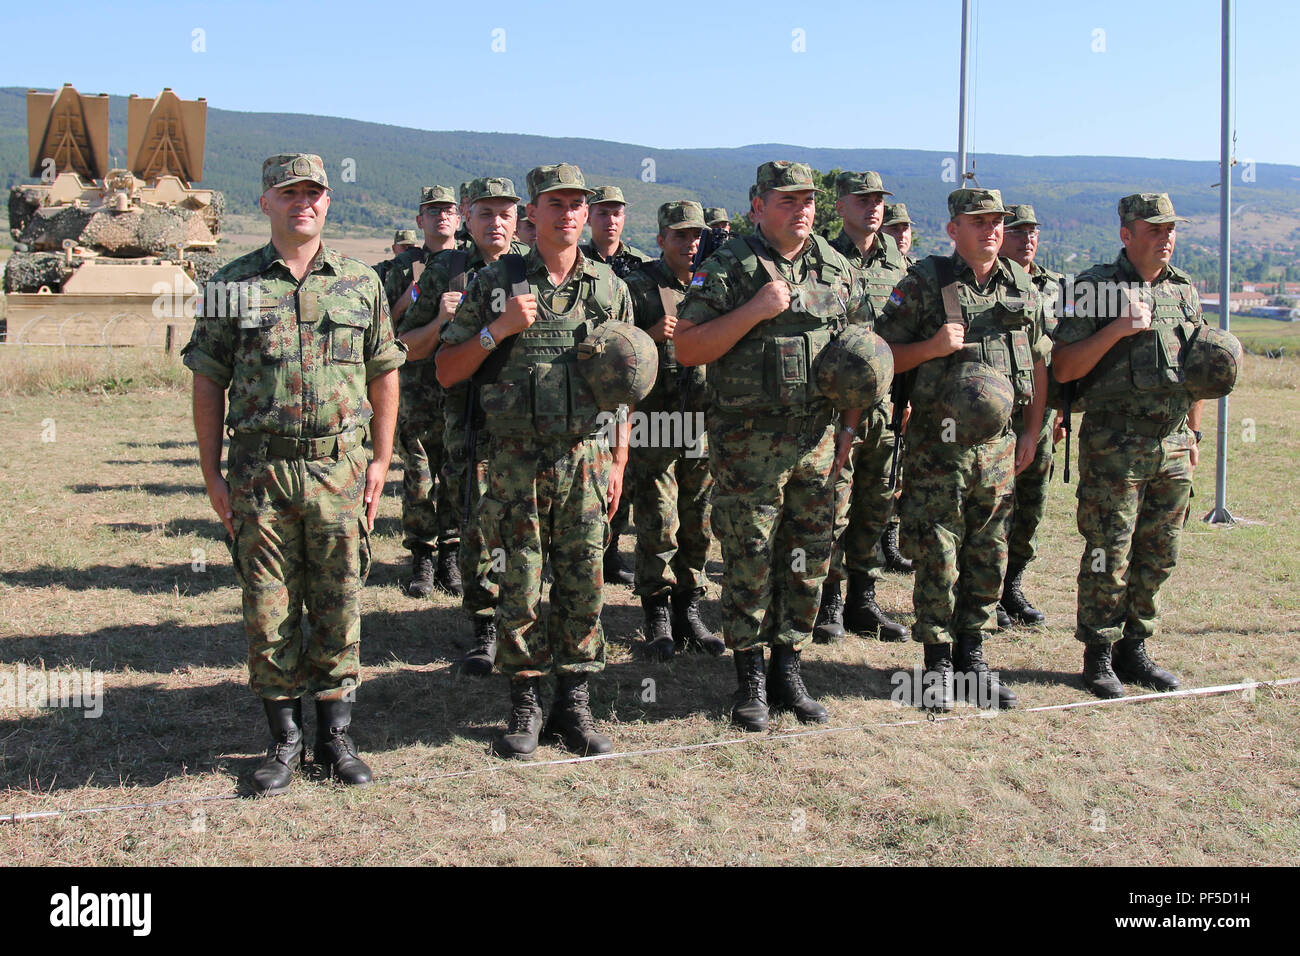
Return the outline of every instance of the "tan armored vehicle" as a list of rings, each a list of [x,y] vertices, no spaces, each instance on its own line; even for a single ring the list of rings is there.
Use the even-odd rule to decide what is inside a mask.
[[[129,97],[127,127],[127,169],[108,168],[109,97],[105,94],[83,97],[69,84],[55,93],[27,92],[29,171],[40,183],[13,187],[9,199],[10,231],[17,244],[4,273],[9,340],[38,344],[162,344],[169,324],[174,336],[189,335],[196,287],[219,266],[216,250],[224,199],[219,191],[192,188],[191,182],[202,179],[206,100],[184,101],[167,88],[156,98]]]

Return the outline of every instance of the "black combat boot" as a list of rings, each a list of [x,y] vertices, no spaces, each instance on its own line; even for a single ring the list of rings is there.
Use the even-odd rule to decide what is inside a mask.
[[[725,654],[725,642],[707,627],[700,617],[700,600],[704,592],[704,588],[692,588],[672,592],[672,635],[677,648],[704,652],[716,657]]]
[[[613,750],[612,739],[597,732],[591,712],[586,673],[558,675],[557,684],[557,697],[543,732],[546,737],[559,739],[569,751],[582,756],[608,753]]]
[[[868,574],[850,571],[848,594],[843,620],[845,628],[865,637],[878,637],[880,641],[899,642],[908,639],[908,629],[894,622],[877,604],[875,598],[875,582]]]
[[[315,765],[327,768],[335,778],[346,784],[356,786],[368,786],[373,780],[371,770],[357,755],[356,748],[347,731],[351,721],[352,702],[344,700],[316,700],[316,743],[313,758]]]
[[[1146,652],[1143,638],[1130,638],[1126,637],[1115,645],[1113,657],[1113,667],[1116,674],[1120,679],[1163,692],[1177,690],[1180,685],[1179,679],[1172,673],[1161,668],[1153,662]]]
[[[954,690],[954,674],[950,644],[946,642],[928,643],[924,645],[924,670],[920,708],[948,713],[955,705]]]
[[[627,569],[624,565],[618,551],[617,537],[611,537],[611,541],[605,552],[603,564],[605,584],[619,584],[627,586],[633,586],[635,582],[633,572]]]
[[[902,555],[899,549],[899,522],[890,521],[880,539],[880,545],[886,561],[885,570],[892,573],[907,574],[915,573],[913,563]]]
[[[1011,627],[1013,623],[1012,619],[1008,614],[1002,603],[998,602],[996,606],[997,630],[1004,630]]]
[[[1045,615],[1031,605],[1024,595],[1022,589],[1022,579],[1026,564],[1017,561],[1009,564],[1004,585],[1004,591],[1000,605],[1011,620],[1026,625],[1042,625],[1045,621]]]
[[[510,680],[510,696],[512,708],[505,735],[496,742],[494,749],[497,755],[503,757],[525,757],[534,753],[538,745],[543,719],[539,679],[535,677],[521,680]]]
[[[954,685],[957,681],[957,675],[962,675],[965,679],[961,681],[967,702],[982,709],[1013,709],[1018,703],[1018,698],[989,668],[982,651],[983,637],[979,634],[958,635],[953,656]]]
[[[773,645],[767,679],[767,697],[772,711],[788,710],[794,712],[801,723],[825,723],[830,719],[826,709],[808,694],[800,673],[800,652],[790,645]]]
[[[497,642],[497,632],[494,617],[474,616],[474,624],[475,646],[458,661],[458,673],[469,676],[487,676],[492,673]]]
[[[457,597],[461,597],[463,593],[463,583],[458,560],[458,545],[445,545],[439,545],[437,567],[434,578],[434,583],[440,588]]]
[[[430,597],[434,584],[434,563],[432,550],[429,546],[418,543],[412,546],[412,577],[408,584],[407,589],[409,595],[415,597]]]
[[[670,618],[669,595],[665,594],[642,596],[642,603],[645,620],[646,655],[652,660],[667,661],[673,658],[675,652],[673,628]]]
[[[813,641],[820,644],[837,643],[845,638],[844,619],[844,604],[839,583],[831,584],[829,577],[824,583],[821,595],[821,600],[813,631]]]
[[[271,796],[283,793],[290,785],[295,769],[301,765],[304,748],[302,729],[302,707],[300,699],[286,700],[264,700],[263,704],[272,736],[272,743],[263,762],[255,771],[253,777],[254,791],[260,796]]]
[[[1112,668],[1112,645],[1107,642],[1085,644],[1083,671],[1082,677],[1085,687],[1096,696],[1103,699],[1113,699],[1125,696],[1125,689]]]
[[[747,731],[760,732],[768,729],[769,713],[764,676],[763,646],[747,651],[734,651],[733,656],[738,679],[738,688],[735,694],[731,718],[733,723]]]

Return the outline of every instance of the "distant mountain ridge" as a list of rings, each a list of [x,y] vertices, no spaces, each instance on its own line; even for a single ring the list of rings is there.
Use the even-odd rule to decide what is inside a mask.
[[[420,184],[456,184],[478,175],[508,176],[522,190],[526,171],[538,163],[568,161],[580,164],[589,184],[618,184],[629,199],[628,240],[653,253],[656,207],[669,199],[691,198],[738,213],[748,206],[747,191],[759,163],[776,157],[806,162],[816,168],[875,169],[916,221],[923,249],[943,239],[947,194],[955,185],[943,177],[945,153],[902,149],[827,149],[773,143],[732,148],[664,149],[587,139],[457,131],[427,131],[326,116],[237,112],[209,107],[204,186],[223,190],[231,212],[255,212],[261,160],[275,152],[296,149],[322,154],[334,191],[331,221],[350,230],[382,233],[412,224]],[[1056,258],[1111,259],[1119,245],[1114,204],[1119,196],[1136,191],[1169,191],[1180,214],[1195,221],[1186,231],[1201,254],[1217,249],[1218,163],[1112,157],[1026,157],[987,153],[974,156],[979,183],[1001,189],[1006,202],[1032,202],[1043,224],[1042,246]],[[1253,183],[1234,178],[1234,204],[1244,208],[1236,233],[1239,242],[1272,249],[1286,257],[1300,248],[1300,166],[1260,164],[1249,170]],[[28,182],[25,88],[0,88],[0,185]],[[125,142],[126,97],[110,97],[110,150],[120,164]]]

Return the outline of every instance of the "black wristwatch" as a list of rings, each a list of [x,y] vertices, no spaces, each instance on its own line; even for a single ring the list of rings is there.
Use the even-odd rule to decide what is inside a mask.
[[[1196,442],[1198,446],[1202,439],[1202,432],[1197,430],[1193,430],[1193,434]]]

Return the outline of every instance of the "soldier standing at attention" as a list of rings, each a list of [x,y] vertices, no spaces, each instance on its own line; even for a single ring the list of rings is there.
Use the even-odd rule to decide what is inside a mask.
[[[483,677],[492,673],[497,638],[494,617],[499,589],[491,574],[492,561],[473,508],[479,497],[486,493],[488,437],[483,426],[481,408],[474,402],[472,423],[468,420],[470,383],[464,382],[446,389],[444,401],[443,444],[445,453],[442,477],[460,522],[459,576],[464,583],[462,609],[470,616],[475,638],[474,646],[459,662],[459,673]],[[409,348],[408,357],[421,357],[433,352],[477,272],[506,253],[526,255],[529,247],[513,241],[518,196],[511,180],[503,178],[481,178],[469,183],[467,224],[472,238],[471,249],[447,251],[434,258],[419,281],[420,296],[411,312],[413,322],[423,323],[405,336]]]
[[[704,368],[682,369],[677,363],[673,335],[686,326],[676,318],[691,275],[691,265],[705,227],[702,207],[694,201],[673,201],[659,206],[657,242],[663,252],[661,258],[644,264],[626,276],[636,322],[658,344],[659,370],[654,390],[637,407],[637,413],[680,422],[675,435],[694,438],[692,447],[638,447],[630,451],[630,466],[634,475],[637,543],[635,567],[636,592],[641,598],[646,621],[645,632],[650,655],[666,661],[679,649],[703,650],[720,657],[726,644],[709,630],[699,618],[699,602],[705,591],[711,488],[706,436],[686,429],[703,411]]]
[[[881,225],[881,231],[893,237],[906,261],[909,266],[915,262],[915,257],[909,253],[912,246],[912,224],[905,203],[885,204],[883,221]]]
[[[836,545],[822,594],[814,637],[832,642],[842,637],[845,627],[857,633],[887,641],[906,641],[907,629],[893,621],[875,601],[876,584],[886,570],[911,571],[911,565],[897,551],[897,524],[892,515],[894,498],[889,480],[893,447],[888,399],[862,411],[856,421],[846,415],[845,426],[851,426],[855,449],[847,466],[837,475]],[[843,221],[843,230],[830,244],[864,275],[870,308],[863,310],[863,323],[872,329],[893,288],[907,268],[892,238],[879,232],[887,192],[877,172],[843,172],[836,178],[837,209]],[[849,584],[847,602],[841,598],[840,587],[847,566]],[[887,552],[881,542],[892,546]]]
[[[521,203],[517,206],[517,221],[516,238],[526,246],[530,246],[534,244],[536,234],[534,226],[527,216],[526,206]]]
[[[412,597],[429,597],[435,584],[453,595],[460,595],[462,585],[457,564],[458,534],[458,505],[439,476],[445,453],[442,441],[442,390],[437,381],[433,361],[409,359],[401,371],[401,399],[398,423],[398,449],[404,465],[402,509],[403,545],[411,554],[412,575],[406,589]],[[437,185],[422,188],[418,222],[424,232],[425,244],[396,259],[384,286],[393,310],[395,332],[400,336],[426,321],[408,314],[419,293],[418,285],[430,260],[440,252],[454,247],[454,233],[460,220],[450,187]]]
[[[704,210],[705,219],[709,229],[718,229],[724,232],[730,233],[731,229],[730,219],[725,208],[721,207],[709,207]]]
[[[1037,625],[1045,622],[1045,615],[1033,606],[1023,593],[1023,572],[1037,553],[1037,530],[1044,516],[1053,460],[1053,430],[1061,418],[1045,413],[1036,453],[1031,465],[1016,476],[1013,516],[1008,536],[1008,563],[1002,598],[997,607],[999,627],[1005,628],[1014,623]],[[1032,205],[1010,205],[1000,254],[1022,266],[1040,293],[1046,332],[1050,338],[1056,331],[1062,276],[1039,265],[1035,262],[1039,238],[1039,225]]]
[[[590,193],[576,165],[537,166],[528,173],[529,217],[537,227],[537,244],[523,257],[509,255],[481,269],[443,336],[437,359],[440,381],[448,388],[473,376],[495,355],[481,377],[479,396],[489,437],[488,493],[478,500],[477,515],[490,552],[499,548],[506,565],[499,578],[497,667],[509,678],[512,709],[507,731],[496,747],[501,756],[526,756],[536,751],[542,719],[540,677],[557,673],[557,697],[543,733],[561,738],[572,751],[585,754],[610,752],[612,740],[596,731],[589,705],[588,676],[604,669],[606,646],[600,620],[603,586],[601,558],[609,531],[609,519],[621,497],[627,454],[625,425],[612,449],[601,437],[597,399],[578,366],[579,346],[591,331],[632,320],[627,288],[609,266],[587,259],[578,248]],[[543,565],[549,556],[553,574],[548,621],[539,620]]]
[[[396,230],[394,240],[390,248],[395,258],[420,243],[419,237],[415,230]],[[394,259],[389,259],[376,264],[374,268],[382,286],[385,280],[388,271],[392,266]]]
[[[1083,679],[1089,691],[1104,699],[1124,696],[1123,680],[1163,691],[1178,689],[1178,677],[1154,664],[1144,646],[1157,629],[1159,588],[1173,572],[1199,454],[1201,401],[1194,401],[1177,373],[1181,340],[1205,320],[1189,275],[1171,266],[1178,220],[1168,194],[1145,193],[1126,196],[1118,202],[1122,249],[1114,263],[1094,266],[1075,279],[1075,315],[1061,318],[1053,354],[1053,369],[1058,382],[1082,380],[1078,390],[1086,406],[1079,434],[1078,527],[1086,542],[1078,576],[1077,639],[1085,645]]]
[[[584,256],[597,262],[608,264],[619,278],[625,278],[628,273],[644,262],[651,261],[651,257],[622,241],[621,236],[626,223],[626,204],[621,188],[614,186],[602,186],[594,189],[588,200],[591,235],[591,240],[580,247]],[[623,565],[618,549],[619,538],[629,530],[629,511],[634,493],[630,487],[611,523],[612,528],[609,545],[604,561],[604,574],[607,581],[631,586],[636,582],[633,573]]]
[[[827,710],[809,696],[800,673],[800,651],[811,642],[819,598],[831,555],[836,455],[848,456],[848,435],[836,449],[836,413],[817,387],[810,369],[836,329],[868,308],[862,277],[826,240],[812,233],[817,188],[808,165],[779,161],[758,167],[751,211],[759,229],[754,236],[730,238],[693,276],[674,339],[679,363],[689,366],[708,364],[708,439],[714,479],[713,525],[723,552],[723,626],[726,645],[733,649],[739,685],[731,719],[745,730],[760,731],[768,726],[770,708],[792,710],[802,722],[826,722]],[[771,667],[765,684],[764,647],[771,647]]]
[[[948,195],[948,234],[957,247],[952,256],[930,256],[911,267],[893,292],[876,329],[893,348],[896,375],[915,369],[903,510],[904,532],[914,547],[915,563],[913,640],[923,643],[928,692],[922,697],[933,709],[951,710],[954,698],[954,669],[967,675],[978,706],[1014,707],[1017,697],[990,673],[982,648],[984,634],[996,629],[995,609],[1005,575],[1014,475],[1028,466],[1036,451],[1046,397],[1046,360],[1049,350],[1038,293],[1023,267],[999,256],[1006,213],[997,190],[959,189]]]
[[[326,174],[319,156],[298,153],[274,155],[263,163],[260,208],[271,224],[270,243],[225,265],[209,283],[246,291],[233,315],[198,316],[183,361],[194,373],[193,410],[200,462],[210,502],[229,534],[234,567],[242,589],[251,688],[262,700],[274,742],[253,777],[254,790],[263,796],[285,791],[301,761],[304,747],[301,697],[311,695],[316,701],[316,761],[345,783],[365,786],[372,778],[348,734],[356,688],[360,681],[360,593],[370,564],[368,536],[380,501],[392,452],[403,347],[394,341],[385,300],[372,268],[326,249],[320,238],[330,201]],[[223,416],[231,434],[227,478],[220,473]],[[363,436],[370,426],[374,457],[367,467]],[[311,635],[301,632],[305,604]]]

